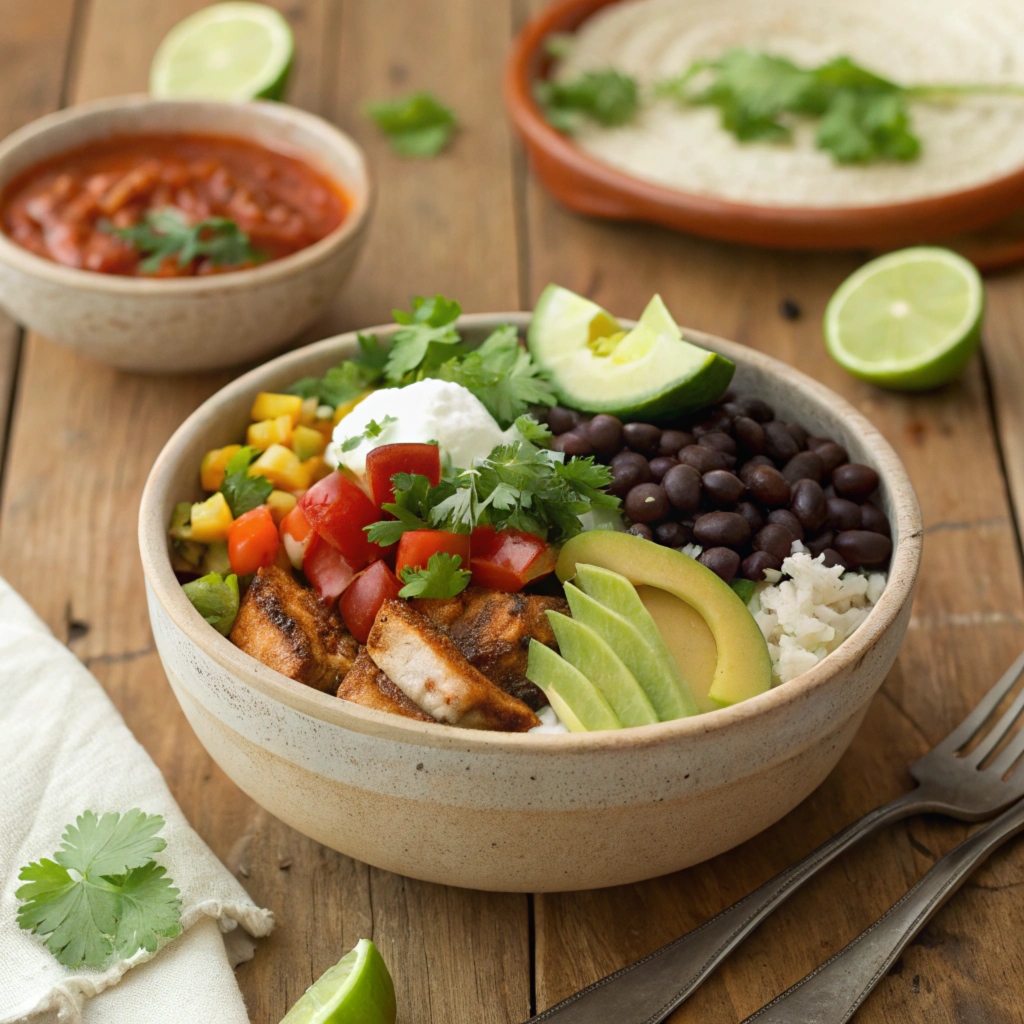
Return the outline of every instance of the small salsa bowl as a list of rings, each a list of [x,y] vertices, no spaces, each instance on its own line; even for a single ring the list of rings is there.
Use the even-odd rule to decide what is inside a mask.
[[[166,530],[175,502],[199,496],[198,466],[203,453],[241,436],[256,392],[281,390],[302,376],[317,375],[358,351],[355,333],[334,337],[281,356],[233,381],[198,408],[171,437],[151,471],[140,504],[140,545],[153,633],[170,684],[203,746],[243,791],[283,821],[329,847],[376,866],[432,882],[495,891],[562,891],[624,884],[682,869],[730,849],[778,821],[823,782],[849,744],[894,660],[909,622],[922,545],[922,520],[913,488],[896,453],[870,423],[838,395],[783,363],[732,342],[687,330],[685,337],[736,361],[735,389],[764,398],[779,414],[846,446],[852,459],[873,465],[879,471],[881,504],[893,528],[894,548],[887,587],[865,621],[841,647],[799,678],[739,704],[690,718],[609,732],[545,735],[482,732],[424,723],[351,704],[287,678],[240,651],[205,622],[182,591],[171,568]],[[467,341],[480,341],[502,323],[526,330],[529,313],[466,315],[457,325]],[[392,325],[373,331],[385,342],[399,329]]]
[[[371,185],[363,151],[349,136],[320,118],[285,104],[158,101],[141,95],[97,101],[49,115],[29,124],[0,143],[0,193],[17,176],[44,160],[97,140],[141,133],[182,133],[231,136],[279,150],[302,160],[341,186],[350,203],[346,217],[334,231],[307,248],[257,267],[207,276],[151,280],[68,268],[24,249],[0,231],[0,301],[19,322],[55,341],[125,370],[155,373],[178,373],[210,370],[262,358],[280,349],[321,314],[351,270],[365,236],[371,205]]]

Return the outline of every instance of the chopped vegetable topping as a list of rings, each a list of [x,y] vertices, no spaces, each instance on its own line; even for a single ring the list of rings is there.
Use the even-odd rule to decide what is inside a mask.
[[[219,573],[211,573],[183,585],[184,592],[201,616],[220,633],[225,636],[229,635],[239,608],[239,592],[237,576],[232,573],[223,578]]]
[[[305,398],[316,398],[321,402],[334,408],[358,398],[369,389],[381,381],[389,352],[381,346],[375,336],[359,333],[357,339],[361,350],[359,355],[332,368],[321,378],[311,377],[302,378],[287,389],[288,393]]]
[[[389,424],[397,422],[395,417],[386,415],[380,423],[375,420],[371,420],[363,432],[348,438],[340,446],[341,452],[347,452],[355,449],[365,440],[378,438]]]
[[[251,446],[243,446],[226,463],[224,476],[220,486],[220,491],[225,497],[231,510],[232,516],[236,518],[264,503],[274,488],[270,480],[263,476],[249,476],[248,467],[261,453]]]
[[[421,91],[403,98],[370,104],[365,112],[389,138],[393,149],[402,156],[420,158],[436,156],[446,147],[458,125],[454,112],[429,92]]]
[[[410,567],[403,568],[401,578],[405,585],[399,592],[401,598],[421,597],[426,598],[451,598],[462,592],[469,584],[471,572],[460,568],[462,561],[461,556],[440,552],[430,557],[426,568],[417,569]]]
[[[540,80],[535,85],[535,97],[549,123],[562,132],[570,134],[577,130],[583,117],[589,118],[609,127],[619,126],[632,121],[639,107],[639,91],[636,79],[617,71],[609,70],[589,71],[570,81]]]

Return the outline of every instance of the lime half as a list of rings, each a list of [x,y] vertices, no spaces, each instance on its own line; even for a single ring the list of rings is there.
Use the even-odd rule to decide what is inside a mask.
[[[282,1020],[280,1024],[396,1024],[396,1002],[392,979],[381,955],[370,939],[361,939],[356,946],[335,965],[327,970],[304,994]]]
[[[940,247],[916,247],[895,252],[869,262],[844,281],[827,305],[824,322],[825,341],[833,358],[851,374],[878,385],[898,390],[922,390],[938,386],[957,376],[979,343],[984,304],[984,288],[978,270],[960,255]]]
[[[207,99],[242,101],[258,98],[281,99],[295,49],[290,26],[279,12],[263,4],[247,2],[226,2],[207,7],[184,19],[171,30],[158,47],[151,67],[150,94],[159,99]]]

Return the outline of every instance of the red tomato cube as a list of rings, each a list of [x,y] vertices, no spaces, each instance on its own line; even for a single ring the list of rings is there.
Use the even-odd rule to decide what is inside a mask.
[[[357,575],[341,596],[339,607],[342,617],[348,629],[359,643],[365,643],[381,606],[385,600],[396,598],[403,585],[382,559],[378,560]]]
[[[272,564],[277,556],[279,544],[278,529],[267,506],[260,506],[242,515],[232,523],[228,533],[228,554],[232,572],[241,577],[256,572],[259,568]]]
[[[420,474],[427,477],[433,487],[440,482],[441,468],[439,449],[437,445],[421,443],[396,443],[377,447],[369,452],[366,459],[366,472],[374,502],[379,506],[394,501],[393,476],[398,473]]]
[[[314,484],[300,499],[298,505],[309,522],[320,536],[340,552],[348,564],[356,571],[381,555],[378,546],[369,542],[364,528],[380,520],[380,512],[371,500],[355,483],[342,473],[336,471]]]

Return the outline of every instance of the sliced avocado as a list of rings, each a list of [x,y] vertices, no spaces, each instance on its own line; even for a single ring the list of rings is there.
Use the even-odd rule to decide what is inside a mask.
[[[620,573],[635,585],[648,585],[667,591],[693,607],[704,618],[715,640],[718,657],[709,697],[719,705],[731,705],[768,690],[771,685],[771,663],[766,642],[756,622],[738,595],[714,573],[682,553],[628,534],[605,531],[590,531],[573,538],[562,548],[556,568],[557,577],[564,583],[576,574],[578,563],[598,566]]]
[[[726,391],[736,366],[728,359],[684,340],[682,333],[659,296],[655,294],[632,331],[621,331],[617,321],[597,304],[553,283],[542,292],[535,308],[527,338],[528,346],[537,363],[551,373],[551,383],[563,404],[590,413],[610,413],[624,419],[656,421],[700,409],[716,401]]]
[[[591,628],[576,620],[557,612],[547,611],[547,615],[558,643],[562,658],[581,672],[604,696],[623,726],[636,726],[656,723],[658,718],[642,687],[607,643]]]
[[[620,729],[622,725],[609,703],[597,688],[578,670],[550,648],[536,640],[531,640],[526,676],[544,692],[559,718],[571,732]]]
[[[605,640],[641,685],[661,721],[667,721],[697,713],[697,706],[680,677],[675,662],[670,653],[650,646],[638,630],[618,611],[599,602],[570,583],[566,583],[564,590],[574,619],[589,626]],[[635,589],[623,578],[623,582],[635,596]]]

